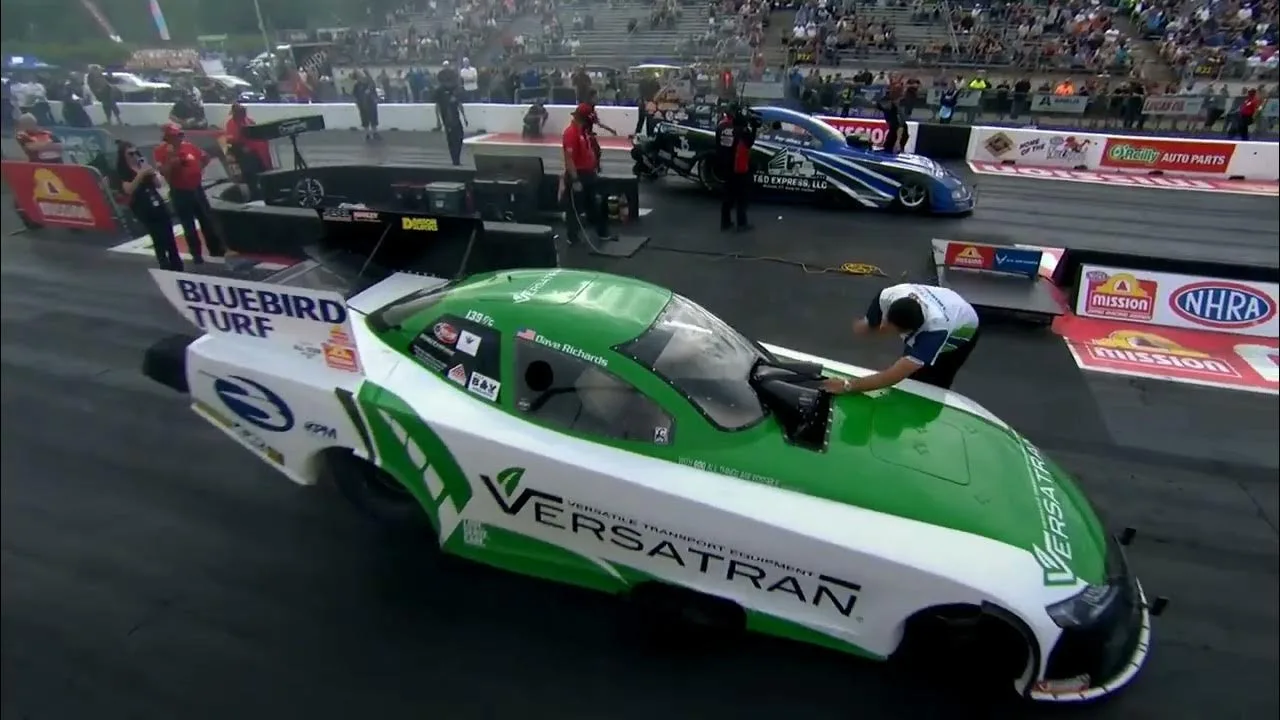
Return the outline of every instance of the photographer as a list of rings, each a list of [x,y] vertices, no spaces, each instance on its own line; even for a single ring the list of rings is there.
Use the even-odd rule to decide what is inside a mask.
[[[751,230],[746,214],[747,198],[751,184],[750,167],[751,149],[761,122],[746,109],[733,105],[717,127],[716,142],[717,169],[722,180],[721,230],[726,231],[735,227],[730,216],[736,207],[736,226],[738,231]]]
[[[159,266],[167,270],[182,271],[184,267],[173,230],[173,220],[160,193],[155,168],[148,164],[136,146],[126,141],[117,141],[116,173],[122,183],[122,190],[127,199],[127,204],[134,216],[150,235],[154,252]]]

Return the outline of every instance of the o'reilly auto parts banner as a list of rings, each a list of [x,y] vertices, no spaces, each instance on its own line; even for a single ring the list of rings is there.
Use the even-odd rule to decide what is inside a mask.
[[[1005,163],[1041,167],[1070,168],[1097,167],[1101,160],[1104,141],[1100,136],[1086,134],[1031,132],[998,128],[975,128],[971,136],[968,160],[980,162]]]
[[[1280,334],[1280,285],[1089,265],[1082,266],[1075,311],[1078,316],[1106,320],[1258,337],[1275,338]]]

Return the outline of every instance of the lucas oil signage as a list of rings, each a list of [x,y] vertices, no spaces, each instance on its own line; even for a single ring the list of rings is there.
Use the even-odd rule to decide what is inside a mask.
[[[1204,277],[1084,265],[1081,271],[1080,291],[1075,312],[1082,317],[1117,320],[1193,330],[1272,338],[1280,334],[1280,321],[1277,317],[1280,306],[1280,284],[1225,280]]]

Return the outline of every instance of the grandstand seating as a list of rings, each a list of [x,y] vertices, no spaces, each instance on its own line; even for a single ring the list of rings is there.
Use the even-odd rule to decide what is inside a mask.
[[[651,26],[650,20],[654,4],[646,1],[625,0],[608,4],[594,3],[588,6],[566,7],[557,14],[567,38],[577,38],[579,45],[573,53],[551,54],[549,60],[568,60],[590,64],[622,64],[646,61],[674,61],[680,58],[680,41],[704,30],[706,21],[705,7],[697,6],[684,6],[672,25]],[[573,30],[574,16],[584,15],[588,12],[594,17],[594,27],[590,30]],[[628,32],[628,25],[631,20],[638,22],[636,32]]]

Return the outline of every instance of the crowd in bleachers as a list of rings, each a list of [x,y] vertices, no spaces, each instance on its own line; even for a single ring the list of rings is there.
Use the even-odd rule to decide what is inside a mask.
[[[1242,80],[1275,79],[1277,72],[1277,0],[1143,0],[1132,7],[1134,19],[1148,37],[1159,41],[1161,57],[1186,77],[1223,77]]]
[[[759,65],[763,57],[761,50],[765,42],[765,33],[770,11],[769,5],[759,0],[718,0],[708,4],[706,29],[700,34],[684,40],[686,46],[692,46],[695,55],[714,61],[734,63],[749,60],[755,65]],[[689,52],[687,47],[683,54],[687,56]]]

